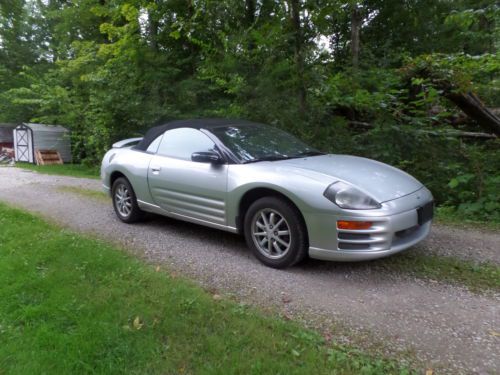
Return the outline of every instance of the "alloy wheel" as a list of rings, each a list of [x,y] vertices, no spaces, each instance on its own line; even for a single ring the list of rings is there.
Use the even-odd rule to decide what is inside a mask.
[[[266,257],[272,259],[279,259],[284,257],[290,249],[291,243],[290,226],[282,214],[275,210],[267,208],[258,211],[254,216],[252,222],[252,238],[258,250]]]
[[[125,217],[129,216],[132,210],[132,196],[128,188],[124,184],[120,184],[116,189],[114,198],[116,207],[118,212],[121,216]]]

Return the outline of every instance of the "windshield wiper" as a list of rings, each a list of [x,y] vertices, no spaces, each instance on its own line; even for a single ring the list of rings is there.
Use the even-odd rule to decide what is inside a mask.
[[[318,151],[305,151],[307,152],[302,152],[293,156],[294,157],[300,157],[313,156],[326,155],[322,152]]]
[[[265,161],[275,161],[291,159],[304,157],[308,156],[312,156],[325,155],[324,153],[317,151],[307,151],[297,154],[289,156],[281,155],[280,156],[276,155],[275,155],[249,160],[244,162],[244,164]]]
[[[295,157],[293,156],[285,156],[281,155],[283,156],[270,156],[259,158],[254,159],[243,162],[245,163],[243,164],[252,163],[264,161],[273,161],[284,160],[289,159]]]

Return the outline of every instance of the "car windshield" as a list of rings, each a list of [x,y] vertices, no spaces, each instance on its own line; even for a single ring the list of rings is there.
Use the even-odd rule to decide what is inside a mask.
[[[279,160],[302,157],[306,156],[321,155],[322,153],[289,134],[274,127],[261,124],[247,125],[223,126],[210,129],[212,133],[218,137],[230,151],[244,163],[263,161]]]

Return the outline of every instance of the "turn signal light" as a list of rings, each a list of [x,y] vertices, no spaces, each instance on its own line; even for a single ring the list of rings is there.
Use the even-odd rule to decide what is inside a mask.
[[[373,223],[372,222],[364,221],[349,221],[339,220],[341,221],[337,221],[337,228],[339,229],[352,230],[363,230],[371,228],[371,227]]]

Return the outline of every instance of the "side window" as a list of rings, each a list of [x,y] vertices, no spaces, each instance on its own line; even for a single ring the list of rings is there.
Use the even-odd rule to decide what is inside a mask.
[[[161,141],[163,134],[153,140],[150,144],[146,151],[146,152],[151,153],[156,153],[158,149],[158,147]]]
[[[214,142],[207,136],[198,130],[190,128],[179,128],[177,129],[173,129],[165,132],[157,152],[160,155],[187,160],[191,160],[191,155],[195,152],[209,151],[215,148]]]

